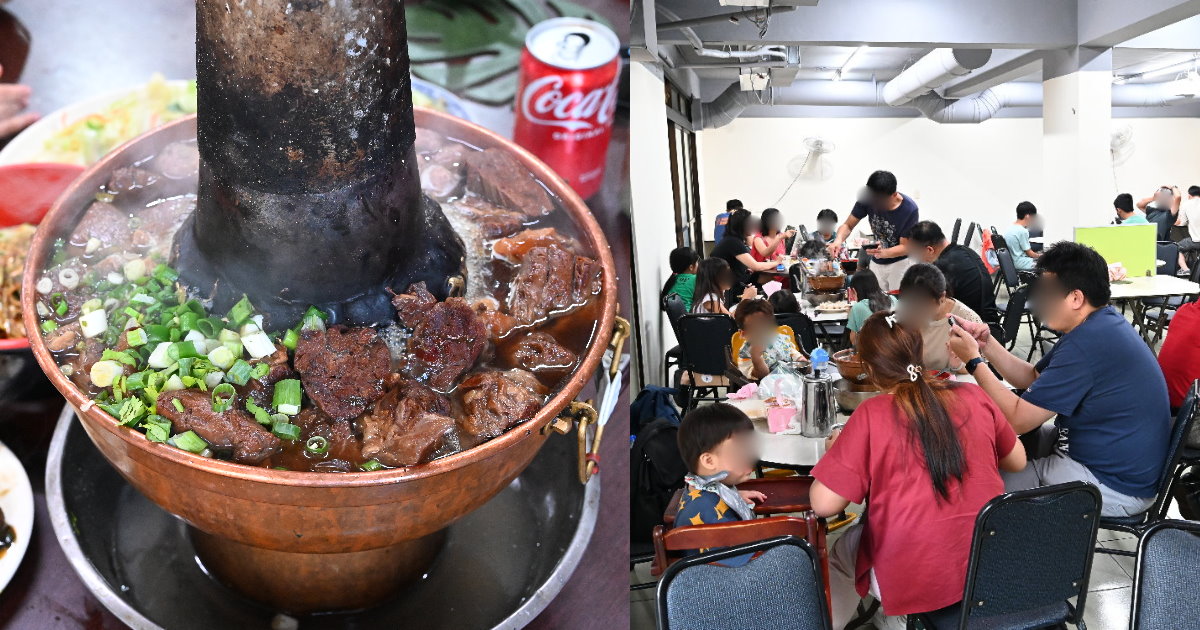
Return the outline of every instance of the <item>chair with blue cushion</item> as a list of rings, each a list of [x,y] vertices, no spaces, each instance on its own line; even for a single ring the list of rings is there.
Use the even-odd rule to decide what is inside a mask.
[[[818,551],[801,536],[785,535],[700,554],[680,560],[667,569],[659,584],[657,595],[657,621],[659,630],[718,630],[728,628],[771,628],[775,630],[833,630],[826,595],[826,581],[820,565]],[[744,566],[730,567],[711,563],[748,553],[758,555]]]
[[[1148,529],[1139,542],[1129,628],[1133,630],[1200,630],[1200,595],[1195,577],[1196,567],[1200,565],[1200,523],[1192,521],[1165,520]]]
[[[1069,623],[1082,630],[1086,630],[1083,616],[1101,506],[1100,491],[1093,485],[1079,481],[1007,493],[993,499],[982,508],[976,519],[962,602],[939,610],[908,616],[908,628],[924,630],[1030,629],[1056,626]]]
[[[1200,393],[1200,379],[1192,384],[1175,418],[1170,435],[1167,451],[1164,455],[1166,461],[1160,475],[1156,490],[1155,500],[1149,509],[1136,515],[1121,517],[1101,517],[1100,522],[1101,529],[1126,532],[1141,538],[1151,526],[1165,519],[1172,496],[1172,489],[1182,472],[1180,463],[1187,439],[1197,411],[1197,400]],[[1095,549],[1098,552],[1116,555],[1135,556],[1135,552],[1112,548],[1105,547]]]

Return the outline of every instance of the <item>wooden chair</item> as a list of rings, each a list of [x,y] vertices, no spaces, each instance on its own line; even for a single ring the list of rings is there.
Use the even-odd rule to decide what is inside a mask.
[[[819,553],[821,569],[828,599],[829,572],[826,540],[827,528],[825,519],[817,517],[811,510],[809,491],[814,480],[811,476],[748,480],[737,486],[741,490],[758,490],[766,496],[766,501],[755,506],[754,513],[770,517],[760,519],[673,528],[683,490],[676,491],[664,514],[664,525],[656,526],[653,532],[654,558],[651,565],[651,576],[659,576],[686,551],[744,544],[778,536],[792,535],[807,540]],[[803,513],[802,517],[786,516],[771,516],[786,513]]]

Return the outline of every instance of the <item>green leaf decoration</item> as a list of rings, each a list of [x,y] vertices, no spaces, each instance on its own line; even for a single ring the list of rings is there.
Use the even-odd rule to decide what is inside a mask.
[[[533,25],[552,17],[565,16],[591,19],[610,27],[609,23],[597,14],[567,0],[422,0],[405,6],[412,72],[419,77],[442,86],[463,97],[489,105],[511,104],[515,94],[518,67],[526,33]]]

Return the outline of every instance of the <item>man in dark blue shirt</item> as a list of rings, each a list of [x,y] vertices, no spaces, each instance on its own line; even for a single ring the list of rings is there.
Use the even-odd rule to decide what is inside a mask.
[[[831,255],[838,256],[844,243],[862,218],[868,218],[877,247],[867,248],[866,252],[870,257],[870,268],[876,275],[882,289],[886,292],[898,290],[902,278],[909,265],[906,249],[909,232],[919,221],[919,210],[915,202],[908,196],[898,192],[896,176],[887,171],[875,171],[868,179],[865,187],[846,220],[838,229],[835,238],[828,246]]]
[[[1140,513],[1153,504],[1159,478],[1166,461],[1171,421],[1166,383],[1151,351],[1120,313],[1108,305],[1110,288],[1105,260],[1089,246],[1063,241],[1046,250],[1036,263],[1040,275],[1033,292],[1033,308],[1045,325],[1064,334],[1053,349],[1034,366],[1012,355],[989,336],[987,328],[960,321],[954,330],[949,344],[978,382],[1000,407],[1018,434],[1041,429],[1050,418],[1057,416],[1055,427],[1066,433],[1066,443],[1049,456],[1031,460],[1023,472],[1004,475],[1008,491],[1078,480],[1098,485],[1103,499],[1104,516],[1126,516]],[[1021,397],[1008,390],[988,368],[979,369],[983,354],[1013,386],[1027,390]]]

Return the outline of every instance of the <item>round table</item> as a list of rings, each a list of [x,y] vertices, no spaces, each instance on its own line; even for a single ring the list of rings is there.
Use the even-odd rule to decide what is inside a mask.
[[[750,416],[755,428],[759,451],[759,460],[763,465],[796,470],[806,470],[814,466],[825,453],[825,439],[806,437],[797,433],[771,433],[767,426],[765,405],[760,400],[739,400],[729,399],[727,403],[738,408]],[[845,423],[849,416],[840,412],[834,423]]]

